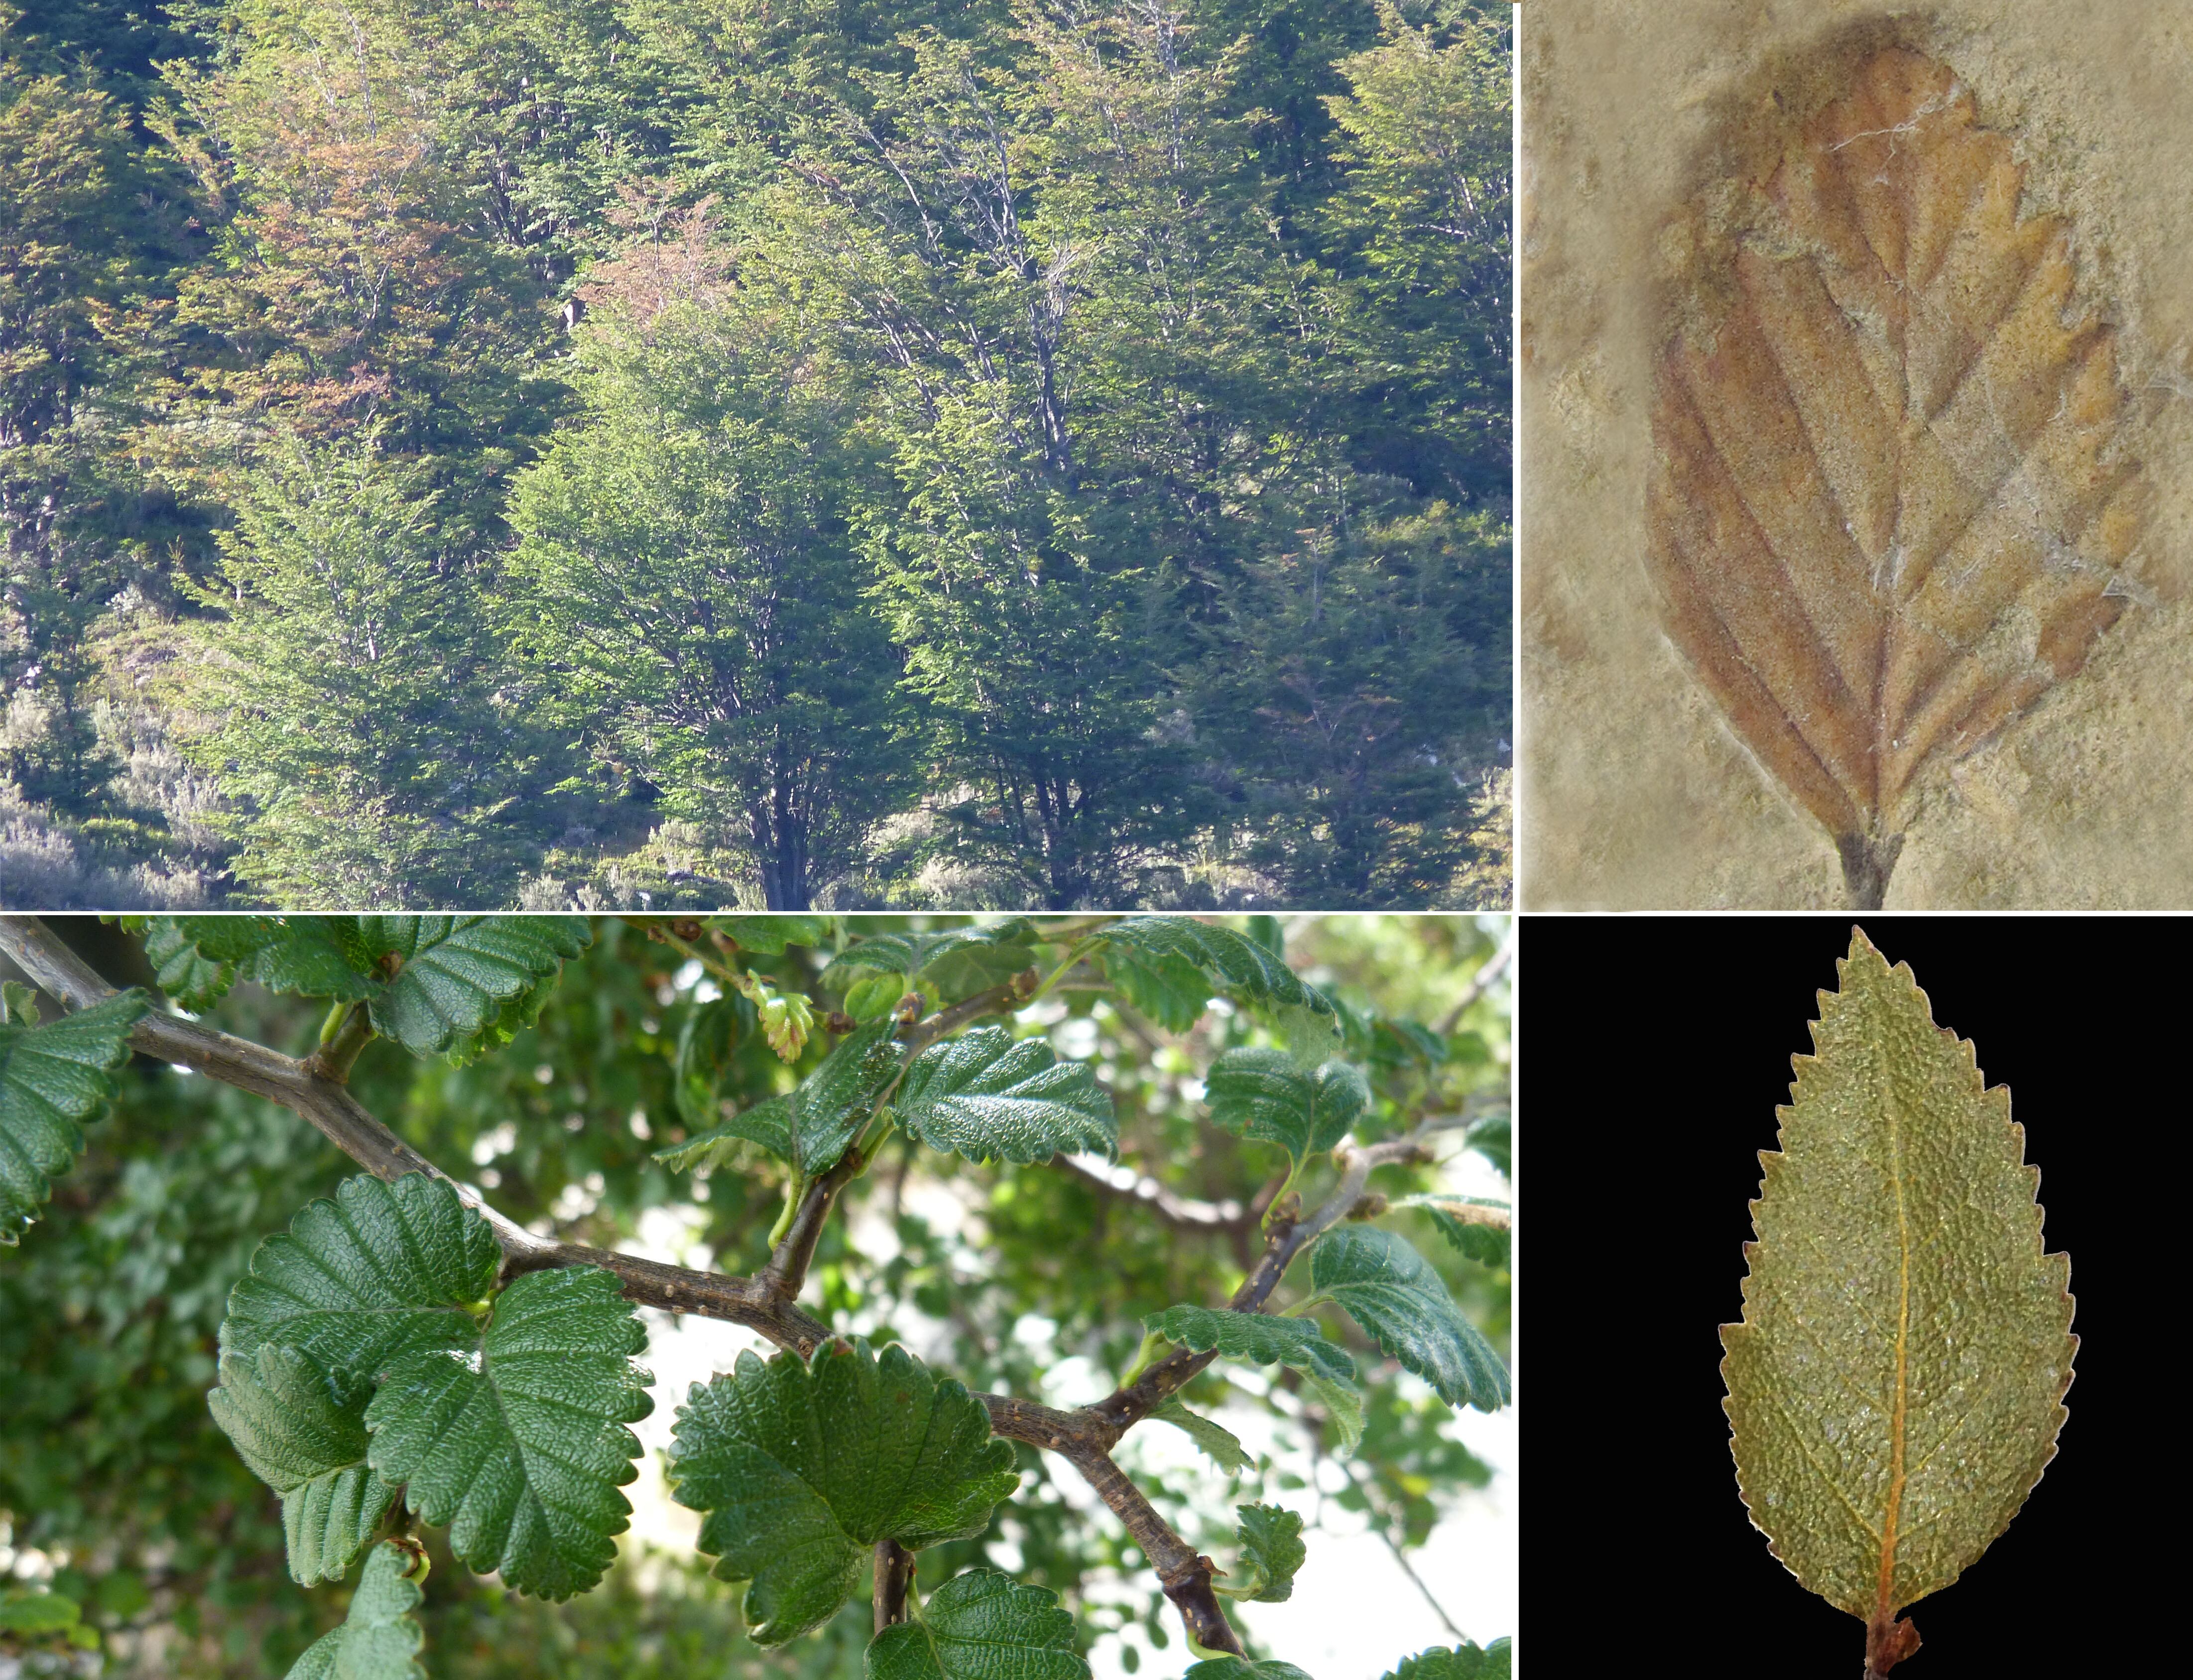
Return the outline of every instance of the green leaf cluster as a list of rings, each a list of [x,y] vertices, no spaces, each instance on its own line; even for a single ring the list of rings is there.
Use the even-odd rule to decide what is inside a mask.
[[[638,1443],[624,1425],[648,1415],[647,1374],[631,1362],[644,1335],[613,1275],[589,1266],[529,1273],[495,1290],[501,1254],[490,1226],[446,1182],[413,1173],[390,1184],[358,1176],[298,1214],[288,1233],[266,1239],[232,1294],[221,1331],[222,1384],[209,1402],[249,1465],[283,1495],[293,1574],[301,1580],[340,1575],[369,1536],[392,1488],[401,1483],[408,1506],[429,1523],[449,1525],[451,1548],[469,1565],[534,1596],[560,1599],[593,1586],[610,1563],[631,1509],[617,1487],[633,1479]]]
[[[277,991],[366,1004],[374,1030],[416,1054],[471,1054],[507,1039],[534,1018],[564,961],[582,952],[592,934],[583,918],[563,917],[371,916],[152,917],[143,923],[147,951],[163,989],[186,1008],[203,1011],[242,978]]]
[[[678,1171],[717,1160],[734,1139],[759,1144],[806,1180],[817,1176],[836,1165],[906,1066],[892,1020],[884,1018],[858,1026],[835,1046],[815,1070],[794,1091],[753,1105],[679,1145],[657,1152],[656,1158]]]

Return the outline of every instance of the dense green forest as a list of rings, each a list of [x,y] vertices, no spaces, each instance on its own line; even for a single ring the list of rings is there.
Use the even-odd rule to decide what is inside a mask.
[[[13,906],[1004,907],[1498,906],[1508,899],[1509,21],[1479,0],[0,0],[0,901]]]

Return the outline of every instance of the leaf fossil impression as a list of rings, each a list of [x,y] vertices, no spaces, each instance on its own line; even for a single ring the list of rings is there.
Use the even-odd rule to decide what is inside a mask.
[[[1918,1632],[1896,1612],[1954,1581],[2012,1522],[2055,1453],[2076,1351],[2067,1255],[2043,1252],[2037,1169],[2026,1164],[2006,1089],[1985,1089],[1971,1044],[1938,1027],[1908,966],[1893,969],[1857,931],[1835,993],[1823,992],[1813,1056],[1794,1058],[1793,1105],[1779,1110],[1781,1151],[1764,1151],[1741,1323],[1721,1327],[1726,1411],[1742,1500],[1776,1556],[1809,1589],[1867,1623],[1867,1680],[1917,1649]]]
[[[2124,569],[2142,523],[2139,469],[2111,449],[2123,403],[2110,330],[2074,312],[2072,263],[2061,218],[2018,215],[2024,174],[2005,135],[1975,126],[1973,98],[1944,66],[1905,48],[1878,51],[1778,155],[1758,159],[1732,212],[1725,182],[1709,188],[1686,211],[1695,254],[1656,374],[1648,560],[1669,636],[1755,757],[1835,839],[1852,908],[1880,907],[1922,771],[1972,750],[2082,663],[2135,589]]]

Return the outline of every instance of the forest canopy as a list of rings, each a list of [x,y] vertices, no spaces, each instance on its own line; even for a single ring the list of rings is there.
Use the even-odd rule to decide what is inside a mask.
[[[1482,0],[496,0],[0,1],[0,900],[14,907],[1002,908],[1495,906],[1507,901],[1509,706],[1509,21]]]

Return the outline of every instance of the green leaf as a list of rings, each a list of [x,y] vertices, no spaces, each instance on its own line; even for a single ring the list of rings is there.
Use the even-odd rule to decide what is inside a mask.
[[[1187,1670],[1183,1680],[1312,1680],[1301,1668],[1277,1659],[1267,1659],[1253,1662],[1231,1654],[1196,1662]]]
[[[1485,1411],[1495,1410],[1511,1397],[1508,1373],[1483,1335],[1461,1315],[1437,1273],[1410,1244],[1393,1233],[1371,1226],[1347,1226],[1326,1233],[1312,1249],[1312,1281],[1314,1290],[1338,1302],[1385,1351],[1427,1381],[1452,1405],[1468,1403]]]
[[[230,918],[163,917],[124,918],[124,928],[142,934],[144,948],[160,990],[182,1008],[198,1014],[205,1011],[227,992],[237,976],[236,961],[215,957],[201,949],[192,930],[205,923],[209,933]],[[256,923],[266,918],[232,918]]]
[[[78,1625],[82,1610],[76,1600],[54,1592],[11,1585],[0,1589],[0,1632],[33,1637],[66,1631]]]
[[[1306,1374],[1306,1380],[1320,1400],[1341,1437],[1339,1457],[1352,1456],[1362,1441],[1365,1415],[1362,1395],[1352,1384],[1344,1384],[1313,1372]]]
[[[845,1037],[795,1092],[749,1106],[710,1130],[656,1153],[656,1157],[678,1171],[721,1160],[732,1140],[743,1139],[760,1145],[807,1178],[818,1176],[837,1163],[874,1109],[878,1100],[900,1073],[904,1053],[895,1039],[896,1023],[884,1019],[866,1023]]]
[[[954,1577],[930,1593],[917,1620],[895,1625],[877,1634],[867,1649],[866,1680],[1088,1680],[1091,1670],[1076,1649],[1074,1619],[1047,1589],[1019,1583],[996,1570],[977,1567]]]
[[[225,1356],[218,1364],[221,1385],[207,1396],[211,1413],[249,1467],[282,1497],[288,1561],[292,1578],[303,1586],[341,1578],[369,1541],[398,1490],[375,1474],[367,1464],[368,1432],[364,1418],[371,1384],[346,1377],[339,1391],[306,1356],[294,1349],[261,1345],[254,1358]]]
[[[1234,929],[1182,917],[1132,917],[1107,926],[1091,937],[1095,947],[1128,951],[1146,965],[1159,964],[1177,977],[1180,963],[1200,970],[1212,987],[1260,1012],[1278,1026],[1298,1062],[1311,1066],[1326,1059],[1339,1045],[1340,1018],[1330,1000],[1300,980],[1280,957]]]
[[[1252,1461],[1234,1434],[1211,1420],[1190,1411],[1177,1397],[1171,1397],[1147,1414],[1147,1417],[1169,1424],[1188,1433],[1197,1447],[1233,1476],[1251,1467]]]
[[[720,1093],[725,1075],[744,1036],[755,1023],[754,1006],[741,996],[732,994],[697,1005],[689,1012],[680,1030],[673,1060],[673,1100],[677,1111],[689,1128],[698,1132],[720,1124]]]
[[[100,1118],[116,1092],[112,1073],[129,1060],[129,1033],[147,1008],[143,992],[133,990],[41,1026],[0,1026],[0,1245],[14,1246],[51,1195],[51,1179],[68,1173],[85,1145],[80,1125]]]
[[[40,1018],[34,989],[19,981],[9,980],[0,983],[0,1028],[11,1025],[26,1027],[37,1026]]]
[[[592,938],[584,917],[534,916],[369,916],[358,918],[361,933],[374,955],[393,954],[403,961],[393,980],[371,998],[371,1020],[376,1031],[419,1054],[446,1053],[503,1025],[513,1005],[533,1000],[557,976],[563,960],[581,955]]]
[[[727,934],[741,951],[756,955],[774,956],[782,954],[788,946],[812,947],[828,937],[830,917],[813,915],[759,915],[718,918],[710,924]]]
[[[344,1180],[333,1200],[316,1199],[293,1219],[288,1233],[265,1239],[231,1294],[220,1338],[222,1353],[247,1357],[266,1345],[299,1348],[324,1372],[373,1380],[399,1356],[415,1351],[465,1351],[477,1346],[477,1323],[470,1310],[492,1290],[501,1256],[491,1228],[445,1181],[415,1172],[389,1184],[364,1174]]]
[[[1467,1642],[1458,1647],[1432,1649],[1401,1660],[1383,1680],[1509,1680],[1512,1671],[1512,1639],[1503,1637],[1481,1649]]]
[[[1236,1134],[1280,1145],[1297,1163],[1337,1146],[1369,1106],[1370,1089],[1361,1072],[1343,1061],[1328,1060],[1311,1072],[1303,1071],[1291,1056],[1273,1049],[1252,1047],[1228,1050],[1211,1065],[1205,1085],[1211,1121]]]
[[[1807,1588],[1869,1623],[1868,1660],[1883,1671],[1917,1642],[1895,1611],[1952,1583],[2011,1523],[2054,1454],[2076,1351],[2067,1256],[2044,1253],[2038,1169],[2026,1164],[2007,1089],[1986,1089],[1972,1045],[1938,1028],[1908,965],[1893,969],[1856,929],[1836,993],[1822,993],[1812,1056],[1796,1058],[1792,1106],[1779,1110],[1781,1151],[1764,1152],[1740,1323],[1721,1327],[1727,1410],[1742,1499],[1776,1555]]]
[[[857,1022],[871,1021],[890,1013],[900,998],[907,993],[905,978],[895,973],[880,973],[852,981],[844,991],[843,1000],[845,1013]]]
[[[1279,1363],[1335,1381],[1354,1382],[1357,1375],[1354,1362],[1344,1349],[1326,1340],[1313,1321],[1178,1304],[1143,1319],[1145,1328],[1195,1351],[1216,1351],[1225,1357],[1261,1363]]]
[[[1485,1222],[1478,1209],[1492,1209],[1504,1215],[1512,1211],[1510,1203],[1489,1199],[1435,1192],[1404,1197],[1390,1204],[1396,1208],[1420,1208],[1427,1213],[1443,1237],[1463,1256],[1491,1267],[1506,1267],[1510,1261],[1510,1231],[1505,1226]]]
[[[864,939],[840,952],[823,978],[825,986],[843,991],[856,983],[844,969],[865,969],[908,977],[919,974],[931,982],[946,1002],[953,1002],[1001,983],[1034,965],[1036,933],[1026,917],[1014,917],[999,923],[934,932],[894,931]]]
[[[1237,1506],[1238,1535],[1241,1549],[1242,1580],[1218,1589],[1228,1597],[1272,1603],[1285,1602],[1291,1597],[1295,1575],[1306,1560],[1306,1549],[1301,1539],[1303,1520],[1297,1513],[1274,1506],[1258,1503]]]
[[[1511,1117],[1504,1114],[1488,1117],[1474,1123],[1466,1134],[1466,1146],[1476,1150],[1492,1163],[1503,1177],[1513,1179],[1513,1130]]]
[[[1011,1445],[992,1436],[987,1411],[956,1380],[939,1380],[900,1346],[888,1346],[879,1359],[865,1343],[832,1339],[817,1348],[810,1363],[782,1352],[765,1363],[742,1351],[733,1371],[693,1387],[678,1417],[671,1459],[676,1500],[706,1513],[698,1546],[719,1559],[713,1571],[722,1580],[747,1581],[745,1615],[756,1643],[777,1645],[827,1620],[856,1588],[875,1542],[889,1537],[912,1550],[982,1532],[993,1506],[1019,1485]]]
[[[991,1025],[930,1046],[913,1060],[892,1105],[896,1117],[910,1135],[933,1148],[975,1160],[999,1159],[1023,1164],[1049,1159],[1056,1153],[1088,1150],[1111,1155],[1117,1145],[1117,1123],[1110,1094],[1085,1062],[1059,1060],[1041,1037],[1016,1040],[1004,1026]]]
[[[1197,964],[1175,953],[1148,957],[1117,946],[1103,954],[1107,976],[1128,1003],[1168,1031],[1182,1034],[1192,1029],[1205,1011],[1215,988]]]
[[[288,1671],[287,1680],[424,1680],[423,1671],[415,1660],[423,1643],[423,1632],[411,1614],[422,1601],[421,1582],[429,1567],[425,1554],[386,1541],[372,1548],[343,1623],[306,1649]]]
[[[451,1550],[477,1571],[497,1570],[512,1589],[557,1600],[592,1588],[616,1556],[612,1537],[627,1528],[631,1507],[617,1488],[634,1478],[640,1443],[625,1425],[650,1414],[649,1374],[632,1363],[645,1334],[613,1273],[583,1265],[524,1274],[497,1296],[484,1332],[462,1346],[412,1346],[393,1359],[364,1416],[372,1434],[369,1462],[386,1480],[405,1483],[407,1504],[429,1523],[449,1525]]]

